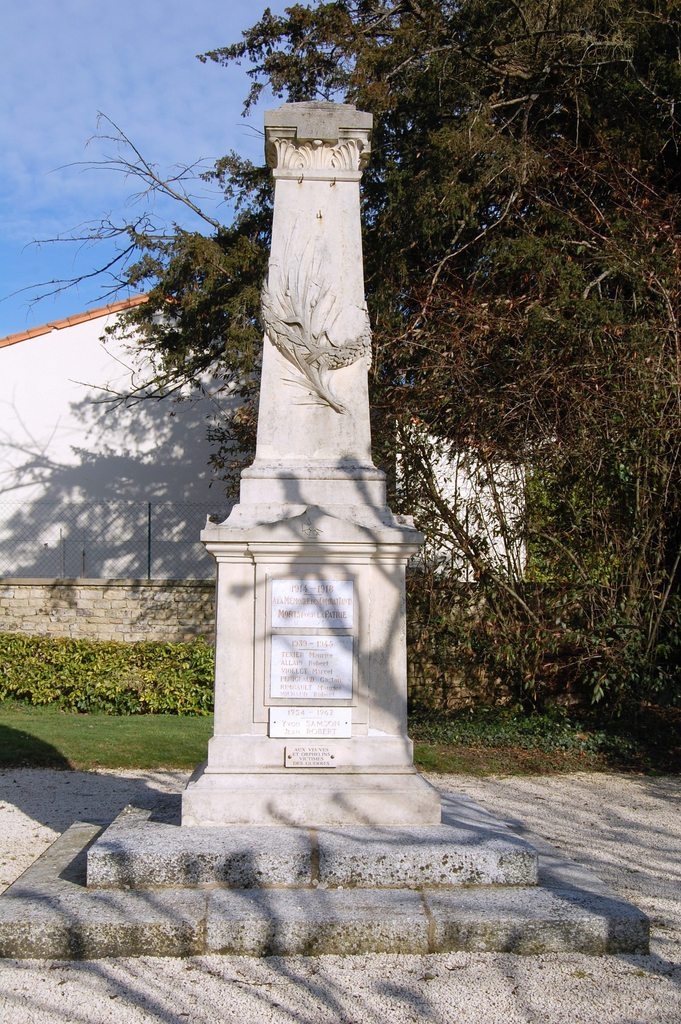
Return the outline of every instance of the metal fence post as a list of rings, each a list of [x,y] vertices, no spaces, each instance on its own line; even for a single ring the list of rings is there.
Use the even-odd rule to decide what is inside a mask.
[[[152,505],[150,501],[147,504],[147,579],[151,580],[152,558],[151,536],[152,520]]]

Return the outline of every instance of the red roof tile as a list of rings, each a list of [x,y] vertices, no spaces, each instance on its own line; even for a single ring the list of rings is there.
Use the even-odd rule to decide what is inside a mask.
[[[23,341],[105,316],[114,314],[133,307],[147,301],[147,295],[139,295],[133,297],[90,310],[34,328],[0,338],[0,349]]]

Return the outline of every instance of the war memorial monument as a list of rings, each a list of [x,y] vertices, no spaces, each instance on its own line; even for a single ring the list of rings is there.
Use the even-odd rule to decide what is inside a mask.
[[[371,335],[364,293],[358,181],[370,153],[371,116],[340,104],[293,104],[265,114],[266,153],[276,183],[269,277],[263,290],[264,350],[255,462],[242,473],[240,501],[224,524],[206,529],[201,538],[217,560],[217,653],[215,729],[205,770],[188,788],[183,801],[183,824],[284,824],[309,826],[429,824],[440,823],[440,796],[414,770],[406,723],[405,566],[422,539],[411,523],[393,516],[386,504],[385,475],[371,463],[367,371],[371,358]]]
[[[265,113],[265,154],[276,184],[271,255],[261,306],[265,330],[256,456],[241,478],[240,500],[224,523],[207,525],[201,538],[217,563],[215,724],[206,759],[185,788],[181,808],[159,807],[157,813],[129,807],[104,830],[98,823],[75,823],[0,899],[0,956],[53,958],[224,953],[259,955],[378,952],[417,953],[472,950],[519,952],[646,952],[649,922],[636,908],[613,896],[588,872],[544,845],[540,851],[466,798],[445,798],[415,771],[407,728],[404,568],[423,540],[409,519],[393,515],[386,503],[385,477],[372,463],[367,380],[372,335],[364,296],[359,183],[371,149],[372,116],[340,103],[295,103]]]

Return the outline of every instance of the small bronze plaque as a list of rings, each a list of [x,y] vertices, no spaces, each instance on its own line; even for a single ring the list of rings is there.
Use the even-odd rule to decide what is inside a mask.
[[[331,768],[336,767],[335,756],[328,747],[317,745],[299,745],[285,748],[285,766],[293,768]]]

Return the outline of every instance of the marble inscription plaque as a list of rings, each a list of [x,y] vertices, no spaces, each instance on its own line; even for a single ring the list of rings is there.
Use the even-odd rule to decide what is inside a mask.
[[[317,707],[270,707],[269,712],[269,737],[286,738],[343,738],[351,736],[352,721],[350,708]]]
[[[335,629],[352,629],[354,620],[354,589],[352,580],[318,580],[274,579],[271,585],[271,624],[273,628],[290,628],[301,627]]]
[[[335,756],[328,747],[308,744],[304,745],[289,746],[285,747],[285,766],[291,768],[297,767],[308,768],[332,768],[337,766]]]
[[[353,637],[348,635],[330,635],[324,636],[276,634],[271,637],[270,694],[273,698],[347,700],[352,699],[353,655]]]

